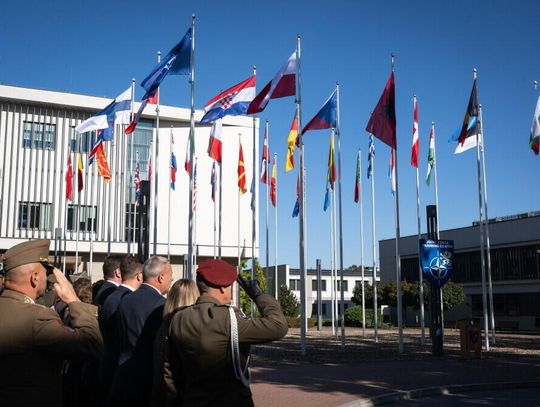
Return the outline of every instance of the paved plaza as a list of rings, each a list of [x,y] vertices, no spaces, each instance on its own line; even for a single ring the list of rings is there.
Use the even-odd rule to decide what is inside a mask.
[[[444,393],[448,388],[455,392],[490,389],[538,388],[540,393],[540,335],[498,334],[496,343],[488,353],[484,352],[481,360],[463,360],[460,354],[458,330],[446,330],[445,335],[445,356],[433,358],[428,338],[425,346],[421,347],[419,330],[407,329],[404,335],[404,353],[398,353],[396,330],[379,330],[379,343],[374,343],[372,330],[366,331],[366,338],[362,338],[362,330],[357,328],[346,328],[345,349],[341,345],[341,337],[334,338],[330,329],[325,327],[323,331],[308,330],[306,356],[301,357],[299,329],[291,329],[283,340],[267,345],[259,346],[255,349],[252,364],[252,387],[255,403],[258,407],[281,406],[365,406],[388,403],[396,399],[397,392],[401,392],[401,397],[417,397],[422,394],[410,390],[432,388],[424,395],[428,396]]]

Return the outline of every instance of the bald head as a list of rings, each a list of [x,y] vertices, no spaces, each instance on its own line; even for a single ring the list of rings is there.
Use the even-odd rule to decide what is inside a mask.
[[[20,292],[35,300],[38,297],[42,295],[45,291],[47,280],[46,270],[41,263],[28,263],[13,268],[8,271],[5,276],[5,288],[11,290]]]

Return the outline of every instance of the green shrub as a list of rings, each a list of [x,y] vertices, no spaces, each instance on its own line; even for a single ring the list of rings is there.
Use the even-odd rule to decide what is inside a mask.
[[[293,317],[288,316],[284,317],[286,318],[289,328],[299,328],[300,326],[300,318],[296,317]],[[316,323],[316,318],[308,318],[307,320],[307,324],[308,328],[312,328],[315,327]]]
[[[347,308],[345,312],[345,326],[358,327],[362,327],[362,306],[356,305]],[[367,308],[365,314],[366,327],[371,329],[374,325],[374,314],[373,309]],[[379,311],[378,318],[378,325],[382,327],[382,315]]]

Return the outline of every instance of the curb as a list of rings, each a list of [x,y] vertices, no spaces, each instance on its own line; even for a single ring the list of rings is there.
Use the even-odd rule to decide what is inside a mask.
[[[524,382],[505,382],[479,383],[459,385],[453,385],[439,386],[415,389],[404,391],[397,391],[365,399],[360,399],[340,405],[339,407],[370,407],[382,405],[403,400],[408,400],[437,395],[446,395],[454,393],[462,393],[479,391],[530,388],[540,387],[540,381],[534,381]]]

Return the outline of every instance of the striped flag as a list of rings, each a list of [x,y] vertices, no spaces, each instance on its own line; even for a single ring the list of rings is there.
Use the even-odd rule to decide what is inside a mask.
[[[272,168],[272,173],[270,183],[271,188],[270,189],[270,196],[271,202],[274,207],[276,206],[277,198],[277,176],[276,163],[276,159],[275,156],[273,161]]]
[[[83,190],[84,186],[83,169],[84,171],[82,159],[82,156],[79,152],[77,155],[77,168],[78,192],[80,192]]]
[[[243,150],[241,142],[239,144],[239,155],[237,169],[238,183],[238,187],[241,194],[243,194],[247,192],[246,185],[246,175],[244,161]]]
[[[285,172],[291,171],[294,167],[294,153],[296,142],[298,131],[298,112],[295,113],[291,126],[287,140],[287,151],[285,163]]]
[[[171,150],[170,173],[170,189],[175,190],[176,177],[177,167],[177,162],[176,157],[174,153],[174,137],[172,133],[172,128],[171,131],[171,138],[170,142]]]
[[[430,180],[433,166],[435,165],[435,136],[434,127],[432,126],[430,134],[429,144],[428,159],[428,165],[426,179],[426,183],[429,187],[430,183]]]
[[[357,158],[356,169],[355,187],[354,194],[354,203],[358,203],[360,198],[361,184],[361,179],[360,175],[361,169],[360,167],[361,153],[359,149]]]
[[[328,160],[328,164],[327,179],[332,190],[334,190],[334,185],[336,178],[336,170],[334,156],[334,134],[333,132],[331,133],[330,142]]]
[[[207,151],[209,156],[220,164],[221,164],[222,160],[222,143],[221,139],[222,125],[222,119],[217,119],[219,120],[214,121],[211,128],[208,147]]]
[[[66,198],[69,202],[73,200],[73,171],[71,155],[69,152],[68,156],[67,167],[65,178],[66,188]]]
[[[413,140],[411,158],[411,166],[418,168],[419,141],[418,118],[418,110],[416,97],[414,97],[413,108]]]
[[[212,201],[216,202],[215,201],[216,185],[216,161],[213,161],[211,173],[211,177],[210,181],[211,185],[211,195]]]
[[[371,176],[373,171],[372,170],[372,161],[374,157],[375,153],[375,149],[373,139],[373,135],[370,134],[369,140],[368,157],[368,161],[367,176],[368,180]]]
[[[535,155],[538,155],[540,150],[540,96],[539,96],[535,110],[532,123],[530,135],[529,146],[533,151]]]
[[[267,170],[269,159],[268,133],[268,126],[265,127],[264,139],[262,155],[261,166],[261,179],[260,177],[261,182],[267,184],[268,182],[268,177]]]

